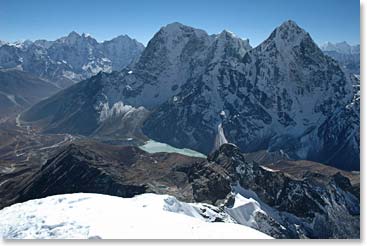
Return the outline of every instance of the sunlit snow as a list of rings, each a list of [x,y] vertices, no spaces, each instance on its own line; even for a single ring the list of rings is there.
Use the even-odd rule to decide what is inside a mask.
[[[0,237],[7,239],[135,239],[243,239],[271,239],[267,235],[249,227],[232,223],[212,223],[204,221],[193,205],[187,203],[179,202],[176,198],[166,195],[145,194],[130,198],[123,198],[98,194],[76,193],[49,197],[18,204],[0,210]]]

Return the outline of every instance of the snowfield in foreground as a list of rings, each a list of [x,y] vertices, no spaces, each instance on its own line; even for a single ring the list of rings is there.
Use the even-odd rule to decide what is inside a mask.
[[[210,205],[202,204],[191,204],[178,201],[175,197],[166,195],[146,194],[140,195],[133,198],[123,198],[98,194],[76,193],[72,194],[58,195],[17,204],[0,210],[0,236],[5,239],[270,239],[271,237],[252,228],[238,224],[218,222],[213,223],[207,222],[215,213]],[[223,215],[223,221],[232,222],[231,218]],[[205,211],[205,218],[201,215]]]

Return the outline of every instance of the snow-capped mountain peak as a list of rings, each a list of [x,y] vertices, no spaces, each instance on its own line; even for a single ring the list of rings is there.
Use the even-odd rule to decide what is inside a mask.
[[[75,31],[73,31],[69,33],[63,40],[68,43],[73,43],[77,41],[78,39],[82,37],[80,34]]]
[[[71,31],[68,35],[67,37],[70,38],[78,38],[82,36],[78,33],[79,32],[74,31]]]
[[[59,44],[71,46],[82,46],[91,45],[95,46],[99,44],[98,43],[96,39],[95,39],[91,36],[84,33],[82,34],[77,33],[76,31],[72,31],[66,36],[58,39],[53,43],[56,44],[60,43]]]
[[[307,32],[297,25],[294,21],[288,20],[275,29],[269,37],[263,44],[270,45],[271,46],[275,45],[278,51],[285,52],[289,53],[295,47],[299,47],[302,42],[313,42],[312,39]]]
[[[123,41],[131,39],[128,35],[120,35],[108,41],[104,41],[104,42],[119,41]]]
[[[215,39],[212,46],[215,51],[217,59],[220,55],[221,59],[228,57],[238,57],[242,58],[246,52],[252,49],[252,48],[249,43],[248,39],[244,40],[238,37],[233,33],[226,30],[223,30],[220,34],[215,36]]]
[[[171,32],[176,31],[182,28],[183,27],[184,27],[186,26],[179,22],[172,22],[161,28],[162,29],[168,32]]]
[[[219,36],[224,35],[228,35],[233,37],[237,37],[236,34],[228,30],[224,29],[219,35]]]
[[[64,87],[92,76],[101,71],[106,72],[110,72],[116,70],[120,70],[136,60],[137,60],[144,48],[142,44],[131,38],[126,35],[101,43],[86,33],[80,34],[74,31],[65,36],[54,41],[40,40],[36,40],[35,42],[27,41],[0,46],[0,68],[20,68],[25,71],[54,83],[59,87]]]
[[[87,33],[82,33],[82,37],[86,38],[91,37],[91,34]]]
[[[341,41],[343,42],[335,43],[328,42],[320,46],[320,47],[323,51],[332,52],[336,52],[347,55],[355,54],[359,54],[360,52],[360,45],[351,45],[345,41]]]
[[[145,122],[145,132],[152,138],[175,146],[186,147],[207,153],[213,150],[213,144],[219,133],[223,133],[228,141],[235,143],[245,152],[255,151],[261,148],[280,149],[290,148],[287,152],[298,158],[305,159],[315,155],[322,159],[326,157],[315,153],[318,149],[327,148],[328,144],[320,136],[316,136],[318,127],[332,115],[335,110],[345,107],[353,98],[351,81],[333,60],[324,55],[312,39],[309,34],[292,21],[287,21],[274,30],[268,39],[257,47],[246,52],[242,60],[235,59],[241,49],[233,49],[236,42],[230,34],[222,33],[216,40],[214,48],[215,60],[220,61],[211,63],[206,73],[185,90],[185,94],[180,94],[176,98],[191,98],[185,103],[163,105],[160,112],[156,112]],[[163,126],[165,122],[171,122],[170,127],[172,136],[183,136],[181,142],[162,136],[161,132],[157,127],[158,123]],[[218,113],[223,109],[226,113],[226,118],[221,120]],[[200,110],[190,113],[193,104]],[[173,118],[178,122],[172,126]],[[232,54],[226,57],[220,54]],[[185,119],[196,119],[191,122]],[[289,145],[293,140],[296,144]]]
[[[160,30],[153,38],[153,39],[156,37],[165,39],[167,47],[168,48],[180,48],[177,46],[181,43],[183,43],[191,38],[195,37],[199,39],[202,38],[208,38],[208,34],[203,30],[184,25],[178,22],[174,22],[163,27]],[[183,39],[182,41],[179,39]]]
[[[338,61],[341,66],[345,69],[352,74],[357,75],[361,74],[360,73],[360,46],[359,44],[355,45],[349,45],[346,41],[342,41],[344,42],[334,43],[328,42],[320,46],[321,49],[324,53]]]

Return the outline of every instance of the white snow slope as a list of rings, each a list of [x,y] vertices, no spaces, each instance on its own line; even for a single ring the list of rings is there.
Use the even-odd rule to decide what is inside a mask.
[[[0,237],[7,239],[271,239],[267,235],[249,227],[236,224],[219,222],[213,223],[207,222],[199,213],[199,208],[205,204],[192,204],[180,202],[175,198],[167,195],[145,194],[130,198],[123,198],[98,194],[77,193],[73,194],[58,195],[17,204],[0,210]]]

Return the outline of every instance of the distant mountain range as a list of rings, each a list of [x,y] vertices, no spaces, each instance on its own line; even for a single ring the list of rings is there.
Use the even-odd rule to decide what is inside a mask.
[[[97,74],[99,72],[109,72],[122,69],[138,58],[145,47],[140,43],[126,35],[122,35],[112,39],[101,43],[97,42],[94,38],[86,34],[81,35],[75,32],[71,32],[68,36],[60,38],[54,41],[41,40],[37,40],[33,42],[28,40],[23,42],[9,43],[2,41],[0,44],[0,69],[18,69],[53,83],[59,87],[64,88],[82,80]]]
[[[107,121],[109,138],[115,130],[121,133],[121,120],[130,121],[132,112],[139,116],[131,126],[135,132],[138,125],[144,134],[150,138],[182,148],[190,148],[207,154],[226,142],[234,143],[244,152],[250,152],[266,149],[271,151],[282,150],[292,158],[314,160],[348,170],[359,170],[359,80],[343,70],[336,61],[324,54],[314,42],[309,34],[292,21],[287,21],[274,30],[266,40],[254,49],[250,46],[248,40],[244,40],[227,31],[214,35],[209,35],[204,31],[177,23],[173,23],[161,28],[154,36],[136,61],[119,72],[103,73],[81,82],[39,103],[23,114],[22,119],[26,121],[42,121],[47,123],[42,127],[45,132],[60,132],[103,137],[105,126]],[[118,134],[120,140],[128,135]],[[125,133],[130,129],[124,128]]]
[[[344,41],[343,42],[335,43],[328,42],[320,46],[321,49],[328,52],[333,51],[343,54],[360,54],[360,45],[351,45]]]
[[[360,45],[350,45],[346,42],[334,43],[329,42],[325,44],[320,46],[324,53],[330,56],[336,60],[346,69],[352,73],[358,75],[360,74]]]

